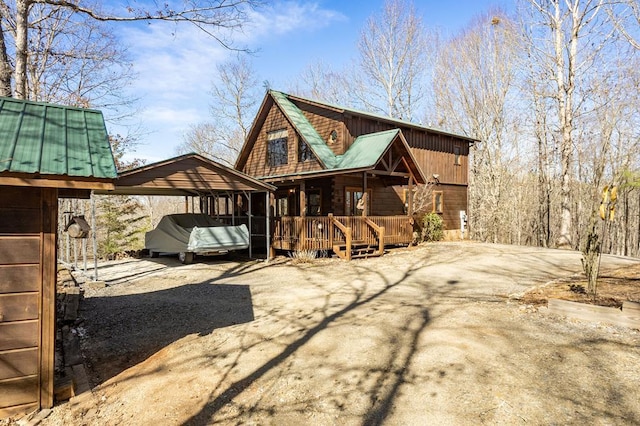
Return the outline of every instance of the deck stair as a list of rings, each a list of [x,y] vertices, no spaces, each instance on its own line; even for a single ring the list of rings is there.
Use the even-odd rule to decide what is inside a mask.
[[[347,260],[359,258],[364,258],[381,256],[381,253],[378,247],[370,244],[365,241],[353,241],[351,244],[351,249],[349,254],[346,243],[336,244],[333,246],[333,250],[337,256],[343,259]]]

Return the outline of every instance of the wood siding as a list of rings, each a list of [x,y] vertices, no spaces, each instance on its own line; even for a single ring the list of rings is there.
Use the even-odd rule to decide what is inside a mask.
[[[298,150],[299,136],[294,129],[285,116],[274,103],[268,112],[264,123],[258,134],[254,145],[242,170],[246,174],[257,177],[269,176],[273,176],[317,170],[323,169],[317,160],[311,161],[298,162]],[[267,148],[268,146],[267,133],[282,129],[287,129],[288,149],[288,159],[287,164],[271,167],[268,162]]]
[[[345,126],[342,121],[342,114],[336,111],[328,110],[321,108],[317,106],[303,103],[296,103],[312,126],[313,126],[322,139],[324,140],[335,155],[342,155],[346,149],[344,144],[346,140]],[[337,134],[337,138],[333,143],[329,137],[334,130]]]
[[[57,189],[24,188],[1,186],[0,191],[0,299],[0,387],[0,417],[28,411],[41,407],[50,407],[53,403],[53,380],[55,288],[55,247],[57,211]]]
[[[195,158],[189,158],[176,162],[171,162],[165,165],[151,168],[143,173],[137,173],[122,177],[116,185],[120,186],[133,187],[135,191],[144,192],[148,190],[179,189],[191,190],[193,189],[205,191],[224,190],[232,191],[253,190],[254,187],[239,180],[235,176],[213,168],[208,164]]]
[[[468,191],[467,186],[461,185],[447,185],[441,184],[439,185],[434,185],[431,190],[432,193],[437,191],[442,192],[443,200],[443,211],[441,215],[444,223],[444,230],[460,230],[460,211],[462,210],[468,213],[467,208],[467,197]],[[419,216],[433,212],[433,205],[428,203],[423,210],[416,212]]]
[[[357,137],[362,135],[396,128],[400,128],[419,166],[428,180],[432,179],[432,174],[438,174],[441,183],[468,185],[468,167],[469,145],[467,141],[449,135],[445,135],[434,132],[430,132],[426,129],[420,130],[408,127],[399,126],[395,123],[390,123],[357,116],[351,116],[346,119],[345,123],[348,134],[345,141],[345,150],[349,147]],[[455,165],[455,147],[460,150],[459,165]]]
[[[401,187],[384,186],[380,178],[369,175],[367,178],[367,188],[371,191],[370,210],[370,215],[377,216],[383,216],[400,215],[405,214],[404,209]],[[345,192],[347,188],[363,188],[363,179],[362,175],[351,174],[349,175],[339,175],[334,178],[332,204],[330,213],[340,216],[345,215]]]

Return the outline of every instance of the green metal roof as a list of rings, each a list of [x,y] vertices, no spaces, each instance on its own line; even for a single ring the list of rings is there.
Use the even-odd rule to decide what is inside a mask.
[[[333,168],[335,165],[335,155],[304,115],[300,109],[289,100],[286,94],[276,91],[270,91],[271,94],[289,120],[290,120],[297,131],[303,139],[310,147],[320,162],[328,168]]]
[[[295,176],[310,175],[329,172],[342,172],[352,170],[370,169],[375,167],[382,156],[392,144],[401,131],[398,129],[389,130],[365,135],[358,137],[344,155],[334,156],[333,167],[329,167],[323,170],[314,170],[302,172],[295,172],[278,175],[263,176],[262,179],[269,177],[281,177],[295,175]]]
[[[0,97],[0,172],[31,173],[77,177],[87,177],[113,179],[118,177],[102,113],[99,111]]]
[[[353,143],[343,155],[337,157],[336,169],[359,168],[374,167],[399,133],[400,129],[393,129],[391,130],[358,136]]]
[[[401,127],[409,127],[421,129],[440,134],[454,137],[466,140],[470,142],[480,142],[480,140],[476,138],[452,132],[431,126],[427,126],[407,120],[394,118],[389,116],[338,105],[322,101],[314,100],[295,95],[288,95],[282,92],[282,95],[306,102],[327,107],[339,111],[357,116],[366,117],[397,124]]]

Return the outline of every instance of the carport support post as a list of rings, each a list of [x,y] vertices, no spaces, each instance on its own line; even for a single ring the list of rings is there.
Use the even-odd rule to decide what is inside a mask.
[[[251,193],[247,193],[246,190],[244,193],[246,197],[247,195],[248,201],[248,217],[249,239],[249,257],[252,258],[252,204],[252,200]]]
[[[266,246],[266,261],[268,262],[270,259],[271,246],[270,241],[270,210],[271,202],[270,192],[266,190],[265,195],[265,226],[266,232],[265,230]]]
[[[93,247],[94,269],[94,278],[93,276],[94,281],[98,281],[98,270],[97,247],[97,238],[96,234],[97,228],[96,221],[97,223],[96,216],[96,206],[95,195],[93,191],[91,191],[91,195],[90,200],[91,198],[92,222],[92,239]]]

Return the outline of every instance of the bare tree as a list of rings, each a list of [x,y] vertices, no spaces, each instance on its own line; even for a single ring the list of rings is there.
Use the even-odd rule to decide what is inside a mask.
[[[35,5],[47,5],[52,13],[62,10],[85,16],[97,21],[111,21],[115,22],[132,21],[148,21],[155,20],[179,23],[185,22],[196,26],[224,46],[233,48],[227,39],[228,31],[240,28],[247,21],[246,8],[257,5],[257,0],[202,0],[185,3],[185,8],[174,10],[168,2],[160,6],[155,10],[129,7],[121,14],[105,12],[97,5],[89,5],[75,1],[59,0],[16,0],[15,9],[9,8],[4,0],[0,0],[0,12],[2,16],[2,29],[6,30],[9,26],[13,26],[13,49],[16,54],[12,63],[6,38],[0,42],[0,48],[4,48],[0,55],[0,81],[4,86],[0,89],[1,93],[11,93],[10,81],[6,76],[8,69],[12,69],[15,87],[14,96],[20,98],[28,98],[28,65],[30,53],[29,34],[35,22],[29,19]],[[4,38],[8,33],[4,31]]]
[[[607,7],[607,12],[611,21],[616,29],[635,49],[640,50],[640,34],[638,34],[638,30],[640,27],[640,2],[637,0],[622,0],[610,2]]]
[[[110,27],[105,24],[83,16],[78,16],[65,9],[51,7],[47,5],[33,5],[31,13],[29,39],[30,49],[27,66],[27,97],[31,100],[62,103],[68,105],[99,108],[108,108],[114,111],[124,106],[129,107],[134,100],[123,96],[123,89],[134,76],[124,46],[118,42]]]
[[[309,65],[303,70],[298,79],[289,89],[289,93],[296,93],[302,96],[341,106],[350,107],[355,106],[355,100],[351,93],[349,83],[352,72],[346,70],[335,70],[323,60],[317,60]]]
[[[178,147],[178,152],[196,152],[227,164],[233,165],[250,129],[251,124],[261,92],[256,73],[246,56],[240,56],[234,60],[218,65],[217,82],[213,84],[212,93],[213,99],[210,113],[213,120],[193,125],[185,137],[185,142]]]
[[[600,33],[594,27],[600,25],[599,16],[605,0],[589,0],[582,2],[578,0],[553,0],[545,1],[529,0],[541,22],[543,39],[539,40],[541,46],[536,57],[547,68],[548,78],[555,83],[553,97],[555,104],[558,127],[558,149],[560,153],[560,192],[561,196],[560,229],[556,244],[561,247],[575,247],[572,207],[572,183],[575,177],[574,164],[574,147],[575,119],[584,98],[576,99],[581,89],[585,88],[582,77],[593,65],[598,53],[604,45],[604,40],[594,37]]]
[[[413,5],[405,0],[386,0],[382,13],[371,17],[361,34],[358,44],[360,73],[352,75],[353,81],[359,89],[352,92],[367,110],[379,112],[398,119],[413,120],[420,109],[425,95],[424,85],[429,63],[428,53],[432,51],[429,35]]]
[[[517,33],[513,24],[502,12],[497,11],[479,17],[458,36],[443,44],[436,63],[433,81],[436,111],[435,122],[439,125],[482,140],[474,148],[470,177],[470,206],[472,222],[470,226],[476,238],[496,242],[510,242],[509,230],[514,219],[509,212],[518,214],[527,210],[506,208],[515,200],[512,188],[516,174],[519,170],[517,146],[518,122],[517,117],[515,65],[518,61],[519,47]]]

